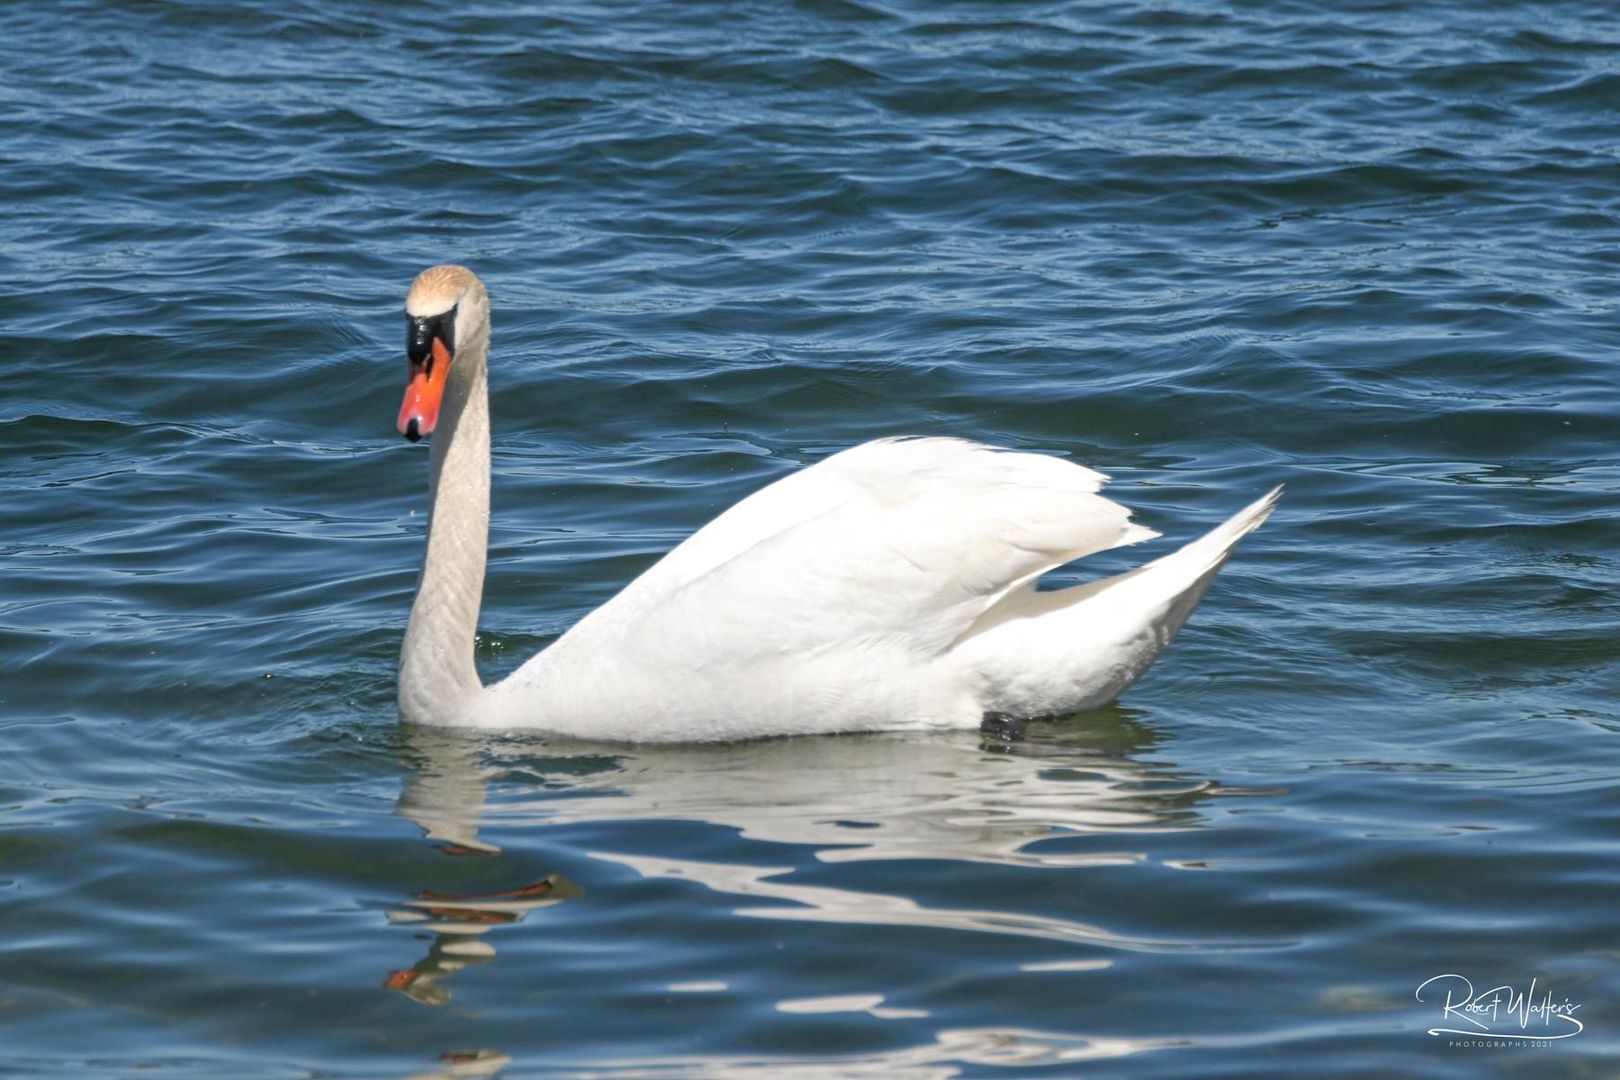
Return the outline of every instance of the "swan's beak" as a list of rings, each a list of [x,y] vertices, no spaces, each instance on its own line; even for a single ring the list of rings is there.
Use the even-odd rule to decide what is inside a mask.
[[[398,431],[412,442],[416,442],[433,431],[437,423],[453,357],[443,338],[431,333],[418,349],[414,340],[409,351],[409,379],[397,422]]]

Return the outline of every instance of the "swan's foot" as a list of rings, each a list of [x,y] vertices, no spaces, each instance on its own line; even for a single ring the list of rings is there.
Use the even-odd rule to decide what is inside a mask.
[[[981,719],[980,729],[982,733],[995,737],[1007,742],[1021,742],[1026,736],[1026,720],[1009,714],[996,712],[985,712]]]

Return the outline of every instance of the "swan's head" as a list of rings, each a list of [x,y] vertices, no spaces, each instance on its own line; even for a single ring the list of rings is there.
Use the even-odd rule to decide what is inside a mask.
[[[446,388],[458,366],[457,355],[483,357],[487,344],[489,312],[486,288],[470,270],[457,265],[434,266],[420,273],[412,284],[406,302],[408,384],[397,421],[398,431],[413,443],[432,432],[437,423]]]

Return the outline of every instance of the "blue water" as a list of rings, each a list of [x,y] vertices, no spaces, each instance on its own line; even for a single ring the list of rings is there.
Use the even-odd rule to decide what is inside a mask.
[[[1580,1077],[1612,1075],[1620,1055],[1620,738],[1616,545],[1620,30],[1609,4],[765,2],[527,6],[142,0],[0,8],[0,263],[6,288],[0,613],[0,1072],[36,1076],[681,1076]],[[494,526],[479,655],[487,679],[511,670],[709,517],[758,486],[861,439],[894,433],[955,434],[1084,460],[1167,539],[1058,574],[1067,582],[1161,553],[1282,481],[1283,508],[1239,550],[1170,654],[1119,704],[1003,741],[969,732],[646,749],[401,731],[392,676],[424,537],[426,453],[392,431],[404,378],[400,305],[416,270],[452,259],[475,267],[493,292]],[[1584,1031],[1543,1045],[1443,1037],[1444,973],[1573,1005]],[[1502,1015],[1494,1032],[1567,1034],[1569,1021]]]

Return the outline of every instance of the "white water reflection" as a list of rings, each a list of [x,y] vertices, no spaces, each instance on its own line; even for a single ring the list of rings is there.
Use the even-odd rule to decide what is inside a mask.
[[[1139,862],[1145,856],[1128,841],[1133,833],[1196,827],[1198,801],[1225,790],[1213,782],[1148,764],[1138,758],[1156,739],[1122,708],[1090,713],[1084,723],[1038,729],[1027,742],[1007,744],[972,732],[779,739],[729,745],[641,748],[595,748],[507,736],[490,738],[424,729],[407,735],[417,761],[398,808],[457,853],[491,847],[477,836],[479,826],[502,828],[599,821],[686,820],[736,829],[746,839],[811,847],[822,862],[939,858],[1019,866],[1072,867]],[[1120,837],[1120,850],[1064,851],[1043,842],[1062,837],[1099,834]]]
[[[601,821],[693,821],[737,830],[745,838],[810,849],[820,861],[934,859],[1029,867],[1098,867],[1145,861],[1134,835],[1197,827],[1199,801],[1227,789],[1139,759],[1155,738],[1123,708],[1091,713],[1083,723],[1038,727],[1026,741],[1009,743],[972,732],[781,739],[729,745],[609,749],[508,736],[484,737],[451,731],[416,728],[405,733],[414,762],[397,807],[452,855],[498,852],[479,827],[507,830]],[[631,868],[649,878],[685,878],[726,894],[770,902],[735,909],[746,917],[953,929],[1148,952],[1238,947],[1236,943],[1131,936],[1068,919],[1015,911],[930,907],[904,896],[792,882],[793,867],[765,867],[596,850],[591,857]],[[395,913],[395,918],[425,918],[424,909],[443,913],[448,902],[439,896]],[[1117,837],[1119,846],[1064,849],[1062,837]],[[482,933],[477,905],[465,904],[460,915]],[[438,947],[468,957],[469,942],[453,941]],[[441,921],[430,927],[443,934],[472,933]]]
[[[944,929],[1015,935],[1076,945],[1103,946],[1141,952],[1184,952],[1241,947],[1241,943],[1201,940],[1181,941],[1119,934],[1079,921],[1009,911],[928,907],[905,897],[860,890],[795,884],[777,879],[792,873],[792,868],[751,866],[592,852],[593,857],[631,867],[646,877],[694,880],[716,891],[748,897],[788,901],[792,905],[747,906],[733,909],[734,914],[754,918]]]
[[[794,1014],[863,1013],[880,1019],[902,1019],[923,1018],[929,1015],[926,1010],[885,1005],[886,998],[880,994],[861,994],[857,995],[837,995],[809,998],[785,999],[777,1002],[775,1008],[780,1012]]]
[[[784,857],[774,866],[687,859],[676,852],[590,850],[589,857],[655,879],[684,880],[740,900],[732,910],[740,918],[923,928],[1018,937],[1072,946],[1074,954],[1032,963],[1025,970],[1094,971],[1111,966],[1110,952],[1153,953],[1276,947],[1268,944],[1140,936],[1010,904],[1005,908],[932,905],[917,897],[794,880],[808,855],[824,863],[929,859],[1030,868],[1117,866],[1145,862],[1151,833],[1199,828],[1201,802],[1232,790],[1152,762],[1153,733],[1117,706],[1071,724],[1036,727],[1025,741],[1010,743],[971,732],[785,739],[714,746],[631,748],[549,743],[543,739],[415,729],[403,733],[410,768],[397,808],[445,853],[477,862],[501,856],[495,837],[532,849],[539,829],[606,822],[693,822],[733,830],[750,841],[781,845]],[[669,1059],[633,1063],[636,1075],[858,1075],[953,1076],[962,1062],[992,1066],[1065,1063],[1125,1056],[1175,1043],[984,1027],[935,1030],[930,1043],[870,1056]],[[409,972],[395,972],[389,984],[426,1003],[443,1004],[447,975],[494,956],[486,932],[518,922],[536,908],[582,895],[577,887],[555,875],[505,893],[453,896],[425,893],[395,908],[389,918],[436,932],[429,954]],[[787,1016],[838,1010],[903,1024],[926,1019],[926,1011],[891,1003],[877,986],[839,995],[783,998],[774,1007]],[[671,992],[718,991],[725,983],[677,983]],[[592,830],[594,835],[636,837],[638,829]]]
[[[961,1065],[996,1067],[1050,1067],[1124,1058],[1148,1051],[1192,1045],[1188,1040],[1080,1036],[1019,1028],[975,1027],[936,1031],[931,1042],[879,1052],[818,1055],[700,1055],[665,1057],[659,1059],[595,1060],[577,1063],[579,1075],[638,1077],[643,1080],[754,1080],[761,1077],[819,1080],[829,1077],[881,1077],[887,1080],[948,1080],[962,1076]],[[494,1076],[513,1062],[506,1055],[489,1050],[441,1055],[441,1069],[411,1076],[407,1080],[465,1080]],[[912,1016],[913,1010],[885,1010],[878,995],[867,998],[804,999],[779,1003],[778,1010],[791,1013],[861,1012],[882,1017],[888,1012]]]
[[[962,1076],[962,1064],[997,1068],[1027,1066],[1046,1067],[1077,1065],[1082,1062],[1118,1059],[1153,1050],[1190,1045],[1186,1040],[1080,1036],[1026,1029],[981,1027],[946,1029],[935,1032],[932,1042],[869,1054],[746,1056],[697,1056],[656,1061],[596,1062],[601,1073],[662,1080],[699,1077],[726,1080],[767,1076],[775,1078],[882,1077],[892,1080],[943,1080]]]

